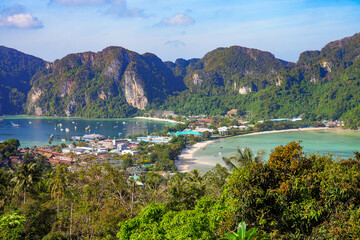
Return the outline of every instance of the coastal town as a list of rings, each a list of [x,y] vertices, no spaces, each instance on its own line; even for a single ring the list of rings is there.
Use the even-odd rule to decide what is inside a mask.
[[[21,148],[18,153],[8,158],[2,158],[0,164],[3,166],[15,166],[24,162],[24,154],[29,154],[35,158],[40,155],[47,158],[51,166],[67,164],[68,165],[84,161],[88,159],[96,159],[100,161],[108,162],[119,168],[132,170],[130,169],[135,168],[142,169],[136,172],[140,174],[153,168],[156,160],[148,161],[144,161],[144,151],[141,151],[141,147],[145,145],[152,147],[157,144],[169,144],[173,138],[180,137],[186,139],[187,144],[185,146],[173,160],[176,166],[176,170],[180,172],[189,172],[188,166],[194,152],[205,147],[208,144],[213,142],[217,139],[232,136],[247,134],[260,134],[267,131],[297,131],[306,129],[333,128],[345,126],[342,121],[326,121],[314,123],[311,125],[307,122],[302,121],[301,117],[274,119],[261,120],[249,122],[240,117],[231,114],[231,110],[227,116],[208,116],[204,115],[196,116],[179,116],[170,111],[162,112],[158,111],[151,117],[138,117],[138,119],[148,120],[167,121],[177,125],[173,127],[165,127],[165,129],[152,134],[141,133],[127,138],[107,138],[100,134],[94,133],[81,136],[71,136],[71,144],[50,145],[52,144],[42,146]],[[132,159],[131,165],[122,166],[123,160],[127,157]],[[170,168],[158,168],[157,170],[168,171]],[[150,149],[145,155],[150,155],[154,150]]]

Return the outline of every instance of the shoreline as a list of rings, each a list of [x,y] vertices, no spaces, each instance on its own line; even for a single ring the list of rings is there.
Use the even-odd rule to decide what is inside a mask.
[[[214,140],[209,140],[205,141],[199,142],[192,146],[188,146],[184,149],[182,151],[177,160],[175,160],[175,164],[178,172],[190,172],[189,168],[191,164],[198,163],[198,161],[193,157],[194,153],[201,149],[201,148],[205,148],[208,144],[213,143],[216,141]],[[327,130],[332,130],[343,131],[343,129],[320,127],[313,127],[309,128],[301,128],[293,129],[273,130],[269,131],[257,132],[234,136],[222,138],[222,139],[246,136],[256,135],[267,134],[276,133],[287,132],[306,131]],[[204,164],[206,163],[201,163]]]
[[[166,119],[153,117],[149,117],[137,116],[138,117],[133,117],[133,119],[141,119],[145,120],[158,121],[163,121],[172,123],[176,124],[181,123],[183,122],[174,121],[176,120]]]
[[[0,116],[0,118],[5,119],[18,119],[16,118],[23,119],[58,119],[77,120],[81,119],[90,120],[101,120],[105,121],[110,120],[108,121],[115,120],[130,120],[128,119],[135,120],[137,119],[154,121],[168,122],[176,124],[179,123],[183,123],[174,120],[168,119],[159,118],[151,117],[146,117],[140,116],[124,118],[99,118],[83,117],[73,116],[69,117],[61,116],[45,116],[27,115],[21,114],[19,115],[10,115]]]
[[[178,172],[191,172],[189,171],[189,167],[192,163],[193,159],[193,154],[197,151],[202,148],[205,148],[208,144],[216,142],[213,140],[208,140],[206,141],[199,142],[191,146],[185,146],[187,147],[183,149],[177,160],[175,160],[175,164]]]

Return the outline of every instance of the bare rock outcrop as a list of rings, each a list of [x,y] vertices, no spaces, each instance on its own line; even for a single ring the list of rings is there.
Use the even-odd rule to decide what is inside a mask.
[[[144,110],[148,103],[148,100],[146,96],[145,97],[144,83],[141,79],[141,77],[134,71],[130,70],[126,70],[124,74],[124,83],[125,95],[127,103],[136,108]]]

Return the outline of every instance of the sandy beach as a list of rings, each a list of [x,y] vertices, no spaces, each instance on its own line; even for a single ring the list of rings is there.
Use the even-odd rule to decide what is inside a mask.
[[[163,121],[172,123],[176,124],[178,123],[182,123],[174,120],[168,119],[159,118],[151,117],[134,117],[134,119],[141,119],[150,120],[159,121]]]
[[[189,167],[191,164],[198,163],[205,164],[207,163],[196,161],[198,160],[194,159],[193,154],[197,151],[202,148],[204,148],[209,144],[215,142],[214,140],[211,140],[207,141],[199,142],[192,146],[187,146],[181,153],[178,160],[175,161],[176,167],[177,165],[178,172],[190,172]],[[237,137],[247,136],[254,135],[267,134],[285,132],[307,131],[322,130],[330,130],[330,129],[323,127],[313,127],[311,128],[303,128],[291,129],[277,130],[258,132],[251,133],[242,135],[233,136],[230,138]]]
[[[329,130],[329,128],[323,127],[311,127],[307,128],[299,128],[293,129],[275,130],[259,132],[250,133],[241,135],[233,136],[229,138],[236,137],[246,136],[255,135],[267,134],[274,133],[289,132],[306,131],[323,130]]]
[[[178,172],[189,172],[189,167],[192,163],[194,159],[193,158],[193,153],[202,148],[205,148],[206,146],[207,145],[214,142],[213,140],[209,140],[209,141],[198,142],[192,146],[188,146],[184,149],[182,151],[180,155],[178,160],[175,161],[176,166],[178,170]]]

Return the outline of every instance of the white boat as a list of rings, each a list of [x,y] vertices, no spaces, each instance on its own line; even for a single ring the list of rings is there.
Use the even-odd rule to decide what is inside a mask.
[[[12,126],[15,127],[19,127],[21,125],[19,124],[12,123]]]
[[[65,130],[61,128],[60,130],[63,131]]]
[[[65,132],[69,132],[70,131],[67,127],[65,130]]]

